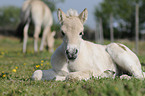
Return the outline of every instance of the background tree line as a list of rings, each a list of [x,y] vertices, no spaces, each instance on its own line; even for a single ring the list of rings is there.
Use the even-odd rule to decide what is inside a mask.
[[[94,30],[85,25],[85,29],[84,31],[85,35],[84,38],[86,39],[95,40],[95,35],[96,37],[100,36],[104,36],[105,39],[110,39],[111,35],[109,34],[112,33],[114,38],[112,39],[128,38],[133,39],[135,34],[135,6],[137,2],[139,5],[139,30],[143,30],[145,27],[145,4],[145,0],[104,0],[99,4],[100,5],[95,7],[95,11],[94,14],[96,22],[96,28],[98,33],[100,28],[101,28],[100,23],[101,21],[102,25],[102,34],[99,34],[99,32],[96,36],[95,33],[96,30]],[[6,6],[8,7],[1,7],[0,10],[0,34],[12,34],[12,36],[15,32],[15,30],[20,21],[20,10],[22,10],[18,7],[10,6]],[[64,2],[64,0],[43,0],[50,8],[53,14],[57,9],[56,6],[57,3]],[[58,23],[54,20],[54,23],[52,27],[52,30],[60,31],[60,27]],[[31,36],[33,28],[34,27],[30,27],[30,31],[29,33]],[[58,31],[57,37],[60,37],[60,35]]]
[[[118,38],[116,39],[123,38],[127,38],[134,39],[135,33],[135,7],[137,3],[139,6],[139,29],[140,31],[145,29],[145,0],[105,0],[99,5],[101,6],[97,6],[94,13],[97,24],[97,26],[99,26],[100,22],[101,19],[102,21],[103,32],[104,38],[111,38],[111,32],[115,33],[114,34],[114,38]],[[100,29],[98,27],[96,28]]]

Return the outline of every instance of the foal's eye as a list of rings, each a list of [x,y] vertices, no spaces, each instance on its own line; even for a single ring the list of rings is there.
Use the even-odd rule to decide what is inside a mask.
[[[80,32],[79,35],[83,35],[83,32]]]
[[[65,34],[62,30],[61,32],[62,36],[65,36]]]

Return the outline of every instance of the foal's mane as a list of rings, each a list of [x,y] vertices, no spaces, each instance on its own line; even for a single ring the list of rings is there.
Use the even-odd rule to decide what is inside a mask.
[[[71,17],[74,16],[78,16],[78,12],[77,11],[73,9],[69,9],[67,12],[67,16]]]

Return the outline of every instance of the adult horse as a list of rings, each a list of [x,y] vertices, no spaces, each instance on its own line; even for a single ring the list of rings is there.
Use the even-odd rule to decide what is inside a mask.
[[[53,37],[53,36],[55,33],[52,34],[51,31],[51,27],[53,23],[53,18],[51,12],[51,11],[45,3],[40,0],[26,0],[23,5],[21,11],[21,22],[18,28],[19,33],[21,32],[19,31],[23,28],[24,33],[22,34],[24,35],[23,42],[23,53],[27,52],[26,51],[26,47],[28,36],[28,29],[31,21],[33,22],[35,30],[34,28],[34,51],[37,52],[38,50],[38,43],[39,35],[41,31],[41,25],[44,28],[43,31],[41,43],[40,47],[40,51],[42,51],[44,47],[44,44],[47,37],[48,44],[49,43],[53,41],[49,41],[49,37]],[[50,51],[53,51],[53,48],[49,48]]]
[[[125,45],[116,43],[112,43],[108,45],[105,45],[95,44],[88,41],[83,40],[82,37],[84,28],[83,25],[87,18],[88,14],[88,13],[87,9],[84,9],[84,10],[81,14],[77,15],[77,12],[73,10],[69,10],[67,15],[60,9],[58,9],[58,18],[61,24],[61,31],[63,38],[63,43],[58,47],[54,53],[51,58],[52,69],[46,70],[37,70],[33,73],[32,78],[32,79],[37,80],[51,80],[55,79],[56,80],[75,79],[80,80],[84,79],[88,79],[93,76],[96,77],[107,77],[111,76],[112,77],[117,76],[121,76],[126,73],[127,74],[132,76],[136,78],[144,78],[144,74],[142,70],[141,69],[141,65],[139,60],[137,56],[128,48]],[[114,75],[112,74],[115,73]]]

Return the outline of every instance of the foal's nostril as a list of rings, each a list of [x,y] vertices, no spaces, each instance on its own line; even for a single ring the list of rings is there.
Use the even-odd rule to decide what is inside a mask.
[[[75,54],[79,53],[78,52],[77,48],[75,51]]]
[[[76,49],[69,49],[71,50],[67,49],[65,52],[66,55],[69,60],[73,60],[77,58],[77,56],[78,50]]]
[[[66,54],[69,54],[69,52],[70,51],[66,50]]]
[[[65,52],[68,56],[70,53],[74,54],[77,54],[78,52],[77,48],[76,50],[75,48],[72,52],[69,52],[69,50],[66,50]]]

